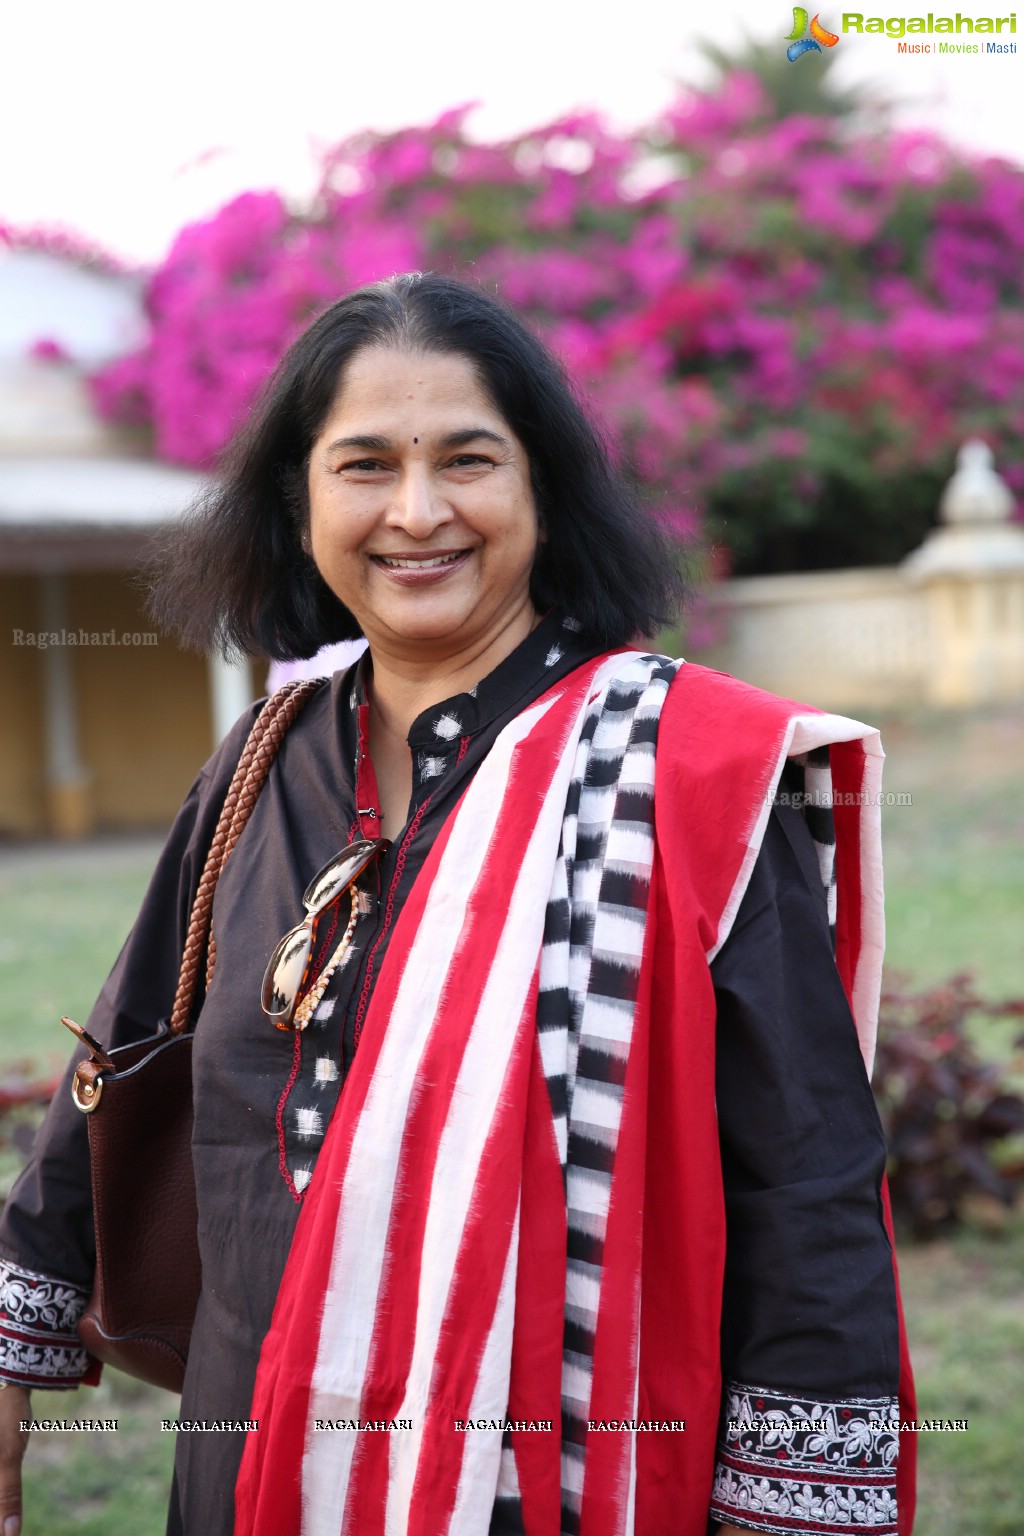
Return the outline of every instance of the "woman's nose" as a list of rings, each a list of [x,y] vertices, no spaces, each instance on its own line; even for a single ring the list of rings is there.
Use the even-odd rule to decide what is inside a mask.
[[[444,493],[425,466],[410,466],[402,475],[395,489],[388,512],[388,521],[392,526],[401,527],[415,537],[427,537],[434,528],[452,520],[454,512]]]

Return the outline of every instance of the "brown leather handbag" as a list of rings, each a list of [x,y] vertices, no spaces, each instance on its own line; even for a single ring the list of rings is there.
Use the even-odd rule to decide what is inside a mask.
[[[209,926],[216,883],[247,821],[286,731],[321,679],[288,684],[269,699],[254,724],[230,784],[194,900],[171,1017],[152,1037],[108,1051],[77,1024],[62,1020],[91,1052],[76,1070],[72,1087],[73,1102],[88,1118],[97,1266],[92,1295],[78,1326],[78,1335],[93,1357],[144,1381],[180,1393],[201,1282],[195,1183],[192,1159],[192,1031],[200,970],[205,956],[205,984],[208,989],[215,962],[215,943]]]

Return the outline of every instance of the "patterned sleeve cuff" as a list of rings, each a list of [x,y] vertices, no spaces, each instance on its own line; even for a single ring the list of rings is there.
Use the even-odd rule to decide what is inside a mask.
[[[29,1388],[67,1389],[99,1381],[99,1367],[80,1342],[75,1328],[88,1302],[88,1293],[72,1283],[24,1269],[7,1259],[0,1259],[0,1379]]]
[[[897,1536],[896,1474],[899,1410],[896,1398],[817,1401],[732,1382],[726,1385],[711,1510],[712,1520],[776,1536],[816,1536],[848,1528],[870,1530],[877,1536]]]

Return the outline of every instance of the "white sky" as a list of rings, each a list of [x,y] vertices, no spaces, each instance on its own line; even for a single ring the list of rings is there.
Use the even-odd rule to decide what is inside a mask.
[[[672,97],[674,80],[703,77],[694,39],[711,35],[724,44],[740,29],[781,42],[792,26],[791,5],[773,0],[671,0],[406,0],[176,0],[158,9],[150,0],[9,0],[0,30],[0,221],[69,226],[129,260],[156,261],[177,229],[245,188],[275,186],[299,196],[314,183],[314,150],[362,128],[394,128],[427,122],[455,104],[478,100],[470,131],[486,139],[533,127],[576,107],[597,107],[619,128],[650,120]],[[843,79],[863,80],[908,100],[902,120],[931,126],[966,146],[1024,161],[1021,53],[999,57],[900,57],[891,38],[844,36],[838,47]],[[867,0],[865,15],[927,14],[914,0]],[[822,23],[839,31],[839,5],[822,9]],[[964,15],[982,15],[984,1],[958,0]],[[927,0],[935,14],[955,14],[957,5]],[[813,68],[813,57],[792,67]]]

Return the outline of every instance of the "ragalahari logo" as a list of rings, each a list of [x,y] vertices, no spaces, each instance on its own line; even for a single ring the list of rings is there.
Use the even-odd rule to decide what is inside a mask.
[[[819,15],[815,15],[808,28],[808,11],[800,6],[793,6],[794,29],[786,36],[791,45],[787,48],[787,57],[792,63],[805,54],[812,51],[821,53],[822,49],[834,47],[839,41],[838,35],[829,32],[820,24]]]

